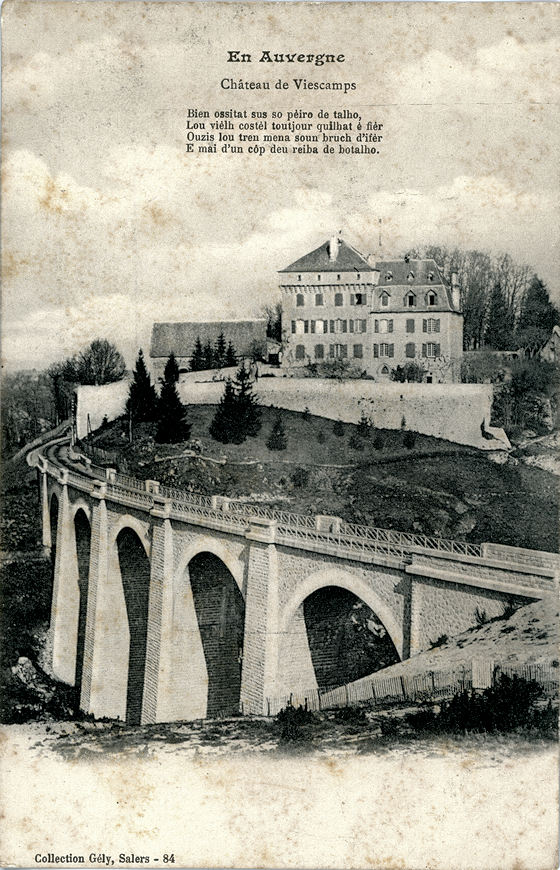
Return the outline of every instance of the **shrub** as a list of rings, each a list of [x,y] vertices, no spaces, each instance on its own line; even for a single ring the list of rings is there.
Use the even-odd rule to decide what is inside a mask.
[[[436,641],[430,641],[430,648],[433,649],[438,648],[446,644],[448,640],[448,634],[441,634]]]
[[[380,450],[383,449],[384,445],[384,439],[382,435],[378,432],[377,432],[374,439],[373,444],[373,445],[376,450]]]
[[[369,722],[366,712],[362,707],[350,706],[336,709],[334,715],[334,720],[338,722],[354,725],[367,725]]]
[[[486,610],[482,609],[477,606],[474,615],[476,624],[479,628],[484,625],[489,621]]]
[[[344,426],[341,420],[339,419],[337,420],[336,420],[333,426],[333,433],[338,436],[340,437],[344,435]]]
[[[301,706],[295,707],[289,705],[278,712],[276,717],[276,721],[280,727],[280,741],[285,742],[306,741],[311,739],[311,734],[308,726],[313,725],[317,720],[315,715],[310,711]]]
[[[414,448],[416,441],[416,433],[408,430],[404,432],[403,441],[403,445],[405,448],[410,450]]]
[[[366,439],[370,437],[372,433],[373,429],[373,423],[370,417],[368,417],[364,411],[362,411],[359,423],[358,423],[356,432],[359,437]]]
[[[266,446],[271,450],[285,450],[287,446],[287,438],[281,417],[280,416],[276,418],[269,436],[266,442]]]
[[[307,468],[297,467],[293,472],[291,476],[291,480],[294,487],[299,488],[305,488],[309,481],[310,472]]]
[[[326,439],[325,434],[321,431],[320,430],[317,434],[317,441],[320,445],[321,444],[325,443]]]
[[[357,432],[351,434],[351,436],[348,443],[351,448],[358,450],[364,450],[365,444],[364,439],[359,436]]]

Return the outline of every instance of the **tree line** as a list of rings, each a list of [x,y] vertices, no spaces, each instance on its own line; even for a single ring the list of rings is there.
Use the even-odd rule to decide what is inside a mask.
[[[464,316],[464,350],[475,350],[486,348],[500,351],[522,349],[530,356],[536,354],[549,338],[554,326],[560,323],[560,313],[550,300],[548,287],[528,265],[518,263],[508,254],[492,255],[487,252],[433,245],[421,250],[417,249],[407,252],[411,258],[432,258],[441,267],[445,278],[449,283],[453,272],[457,273],[461,289],[461,304]]]

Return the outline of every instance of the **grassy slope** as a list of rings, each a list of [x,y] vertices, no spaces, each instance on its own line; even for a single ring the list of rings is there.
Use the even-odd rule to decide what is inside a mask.
[[[198,442],[204,456],[227,459],[226,465],[178,456],[189,444],[165,446],[154,445],[149,426],[138,427],[134,444],[129,446],[119,421],[94,437],[97,445],[118,450],[120,468],[140,477],[157,479],[166,484],[204,492],[259,499],[297,512],[336,514],[348,521],[473,541],[491,541],[552,551],[558,548],[558,480],[546,471],[521,465],[495,465],[477,450],[418,434],[413,450],[403,447],[403,433],[380,429],[383,448],[374,448],[373,437],[358,451],[348,443],[357,426],[343,423],[344,435],[335,435],[332,420],[263,407],[263,424],[260,434],[240,445],[224,445],[212,440],[207,432],[214,412],[214,406],[190,406],[189,419],[192,423],[191,443]],[[288,438],[288,450],[276,452],[266,448],[266,440],[276,416],[281,415]]]

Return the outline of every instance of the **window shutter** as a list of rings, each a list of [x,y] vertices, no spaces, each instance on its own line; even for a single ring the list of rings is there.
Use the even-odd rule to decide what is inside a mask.
[[[332,344],[330,344],[329,347],[329,355],[330,357],[334,357],[335,355],[335,346]]]
[[[347,332],[347,320],[343,320],[341,321],[342,325],[342,332],[345,333]]]
[[[415,329],[415,323],[413,319],[407,319],[406,324],[406,331],[409,333],[414,333]]]
[[[308,333],[309,331],[309,322],[310,321],[306,320],[304,322],[304,333]]]
[[[351,318],[349,321],[349,330],[352,334],[354,331],[354,322]]]
[[[330,320],[330,332],[333,333],[334,333],[335,330],[334,325],[334,320]]]
[[[341,350],[341,358],[347,358],[348,353],[347,352],[348,350],[347,345],[342,345],[340,346]]]
[[[296,332],[296,322],[297,321],[293,320],[291,322],[291,328],[292,334],[295,334]]]
[[[388,330],[390,334],[391,333],[393,332],[393,321],[392,319],[388,321],[389,328]]]
[[[379,349],[377,344],[374,344],[373,347],[373,352],[374,358],[378,358],[379,354]]]
[[[440,357],[440,344],[435,344],[435,355],[436,357]]]
[[[313,320],[311,320],[311,333],[315,333],[315,321]]]
[[[423,319],[423,331],[425,334],[428,330],[427,329],[427,320],[425,319]]]
[[[441,320],[437,319],[434,321],[435,325],[435,332],[439,333],[440,331],[440,321]]]
[[[354,294],[350,294],[350,305],[354,305],[355,303],[355,298]]]
[[[362,319],[361,322],[361,330],[364,334],[367,330],[367,321],[366,319]]]
[[[422,356],[425,357],[426,357],[427,353],[426,352],[426,345],[424,342],[422,345]]]
[[[323,321],[324,334],[327,334],[328,330],[328,321],[326,320]]]
[[[394,344],[389,344],[388,347],[389,351],[388,356],[390,357],[394,357]]]
[[[412,342],[410,342],[406,344],[406,349],[405,354],[407,358],[414,358],[415,354],[415,344]]]
[[[374,328],[375,333],[378,333],[379,331],[379,322],[376,318]]]

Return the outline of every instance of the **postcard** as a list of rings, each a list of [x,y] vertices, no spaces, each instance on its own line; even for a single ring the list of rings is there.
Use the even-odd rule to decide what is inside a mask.
[[[560,349],[559,168],[559,7],[554,3],[196,2],[6,0],[2,12],[2,722],[0,863],[17,868],[372,868],[376,870],[544,870],[558,863],[558,651]]]

